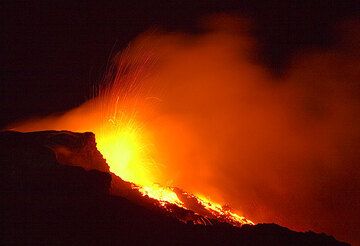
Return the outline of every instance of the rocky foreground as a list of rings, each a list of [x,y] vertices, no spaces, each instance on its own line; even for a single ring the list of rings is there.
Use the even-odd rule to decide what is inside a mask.
[[[201,225],[194,223],[198,216],[195,212],[183,209],[158,207],[155,200],[143,196],[131,188],[131,184],[110,173],[108,165],[96,148],[95,136],[91,133],[76,133],[65,131],[48,131],[24,133],[6,131],[0,133],[0,192],[1,216],[0,245],[66,245],[70,244],[85,245],[154,245],[310,245],[350,245],[339,241],[331,236],[309,232],[296,232],[274,224],[245,225],[237,227],[224,223],[211,220],[211,225]]]

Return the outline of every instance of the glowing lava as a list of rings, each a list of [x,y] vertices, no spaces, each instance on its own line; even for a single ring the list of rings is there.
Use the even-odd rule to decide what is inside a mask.
[[[109,98],[100,96],[102,99],[101,103],[106,104],[108,109],[107,114],[103,115],[102,124],[94,130],[97,141],[97,148],[103,155],[110,167],[111,171],[123,179],[134,184],[133,189],[137,190],[142,194],[158,201],[160,206],[166,207],[168,203],[176,205],[185,209],[194,210],[197,212],[192,206],[188,207],[185,200],[194,199],[201,212],[204,208],[207,211],[205,215],[199,212],[200,215],[221,221],[229,223],[236,226],[240,226],[244,224],[253,224],[253,222],[231,211],[229,207],[222,206],[201,195],[197,196],[183,192],[181,192],[181,200],[173,188],[160,185],[155,182],[156,178],[154,172],[157,168],[157,164],[153,157],[153,148],[150,135],[144,124],[139,123],[135,116],[140,112],[133,108],[130,113],[125,110],[129,108],[129,104],[126,100],[118,101],[120,95],[112,94],[113,96]],[[105,94],[109,96],[114,89],[109,87]]]
[[[112,172],[118,175],[123,179],[127,181],[133,182],[139,185],[147,185],[151,183],[149,170],[152,160],[148,157],[147,152],[148,151],[140,133],[140,127],[133,122],[128,122],[121,126],[117,123],[113,121],[106,122],[106,125],[100,131],[95,133],[97,138],[97,147],[106,159]]]
[[[185,166],[191,170],[191,163],[197,164],[202,173],[205,169],[202,164],[206,164],[207,157],[198,152],[196,136],[191,127],[187,127],[185,120],[180,118],[168,118],[161,110],[157,111],[149,101],[161,101],[161,93],[151,93],[153,88],[156,87],[156,81],[150,80],[142,71],[147,70],[152,61],[141,49],[130,50],[125,51],[118,55],[100,87],[96,97],[79,107],[58,118],[49,117],[48,119],[31,121],[24,124],[18,129],[28,131],[50,129],[78,131],[90,131],[95,133],[98,151],[100,151],[110,167],[110,171],[124,180],[134,184],[132,188],[137,190],[144,196],[157,200],[159,205],[166,209],[170,203],[193,212],[200,217],[203,224],[211,224],[210,220],[216,220],[237,226],[254,223],[234,212],[227,206],[222,206],[203,196],[195,196],[179,189],[183,186],[173,181],[171,175],[175,176],[177,171],[176,165],[163,171],[174,163]],[[192,180],[188,180],[187,184],[191,189],[196,176]],[[174,183],[178,188],[170,187]],[[201,193],[209,194],[202,189]],[[190,170],[188,175],[194,175]]]
[[[133,119],[126,122],[122,121],[118,122],[117,119],[112,119],[107,121],[98,133],[96,133],[97,139],[97,148],[102,153],[110,167],[110,171],[122,178],[122,179],[135,184],[134,188],[139,190],[144,195],[157,200],[163,205],[165,201],[182,207],[183,204],[176,195],[170,188],[161,186],[153,183],[151,169],[156,168],[156,164],[151,157],[150,152],[150,146],[146,144],[145,132],[142,127],[138,124]]]

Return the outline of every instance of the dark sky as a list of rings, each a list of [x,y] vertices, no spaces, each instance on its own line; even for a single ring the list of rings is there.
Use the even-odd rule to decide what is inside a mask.
[[[259,42],[260,51],[253,58],[268,68],[277,76],[281,75],[286,69],[289,58],[297,52],[310,47],[327,48],[337,42],[332,29],[334,24],[356,14],[356,1],[265,1],[242,1],[180,1],[120,1],[113,3],[79,1],[48,3],[53,1],[35,1],[10,1],[1,2],[1,47],[0,128],[12,121],[32,116],[64,111],[80,104],[90,96],[92,85],[99,82],[111,54],[124,48],[134,37],[150,28],[157,27],[171,31],[201,32],[195,27],[199,18],[209,14],[222,12],[239,14],[250,18],[254,24],[253,34]]]

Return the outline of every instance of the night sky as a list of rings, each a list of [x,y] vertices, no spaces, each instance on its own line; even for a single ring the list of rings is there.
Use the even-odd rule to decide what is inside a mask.
[[[91,96],[93,86],[99,83],[111,55],[123,49],[136,36],[150,28],[156,28],[172,32],[177,31],[196,33],[203,31],[195,25],[201,18],[210,14],[225,12],[248,17],[253,23],[252,33],[258,42],[258,52],[253,54],[253,59],[270,70],[275,77],[286,73],[289,60],[296,53],[313,47],[326,49],[336,44],[336,37],[333,32],[334,24],[352,17],[358,12],[356,1],[269,1],[265,4],[261,1],[182,1],[120,1],[108,3],[85,1],[68,1],[70,3],[41,1],[1,1],[2,25],[1,32],[2,56],[0,98],[0,128],[11,122],[29,117],[64,111],[79,105]]]

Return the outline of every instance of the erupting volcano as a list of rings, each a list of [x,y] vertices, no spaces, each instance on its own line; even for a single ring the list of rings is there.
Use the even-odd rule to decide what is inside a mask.
[[[358,151],[360,131],[359,100],[354,89],[358,75],[349,64],[358,64],[356,57],[348,49],[349,38],[345,37],[337,51],[315,52],[293,58],[291,69],[282,78],[276,77],[250,58],[257,50],[258,44],[250,34],[248,22],[233,16],[220,15],[204,21],[202,34],[169,33],[158,31],[147,32],[139,36],[109,62],[106,73],[99,85],[94,85],[93,96],[80,106],[62,114],[19,122],[9,125],[6,129],[24,132],[56,130],[65,132],[45,132],[45,147],[55,152],[58,163],[80,166],[88,170],[96,169],[111,175],[111,195],[148,205],[176,218],[181,225],[206,226],[225,224],[235,230],[243,230],[258,223],[278,223],[297,230],[313,230],[331,233],[340,231],[339,236],[350,233],[342,227],[347,223],[345,219],[338,219],[333,215],[338,213],[353,225],[356,218],[347,215],[336,203],[341,201],[346,209],[358,204],[356,198],[349,198],[352,191],[356,192],[357,183],[344,182],[351,172],[358,172],[354,163],[359,159]],[[66,131],[77,132],[92,132],[95,136],[97,150],[101,153],[109,168],[99,168],[84,162],[75,149],[57,145],[58,135],[74,136]],[[4,142],[14,133],[5,133]],[[56,144],[48,144],[47,140],[54,138]],[[343,73],[350,75],[343,79]]]
[[[159,149],[164,149],[155,142],[159,128],[151,126],[153,118],[159,117],[154,106],[154,102],[162,99],[151,95],[155,90],[151,91],[146,81],[147,75],[156,64],[155,57],[148,54],[141,49],[133,50],[129,48],[115,57],[114,62],[99,89],[96,96],[83,106],[58,118],[37,120],[17,126],[14,129],[25,130],[45,130],[66,128],[66,130],[95,132],[97,147],[107,161],[111,172],[126,181],[132,183],[132,188],[142,194],[158,201],[158,204],[166,209],[169,204],[173,204],[182,208],[191,210],[206,218],[219,220],[237,226],[245,224],[255,224],[250,220],[245,218],[227,205],[221,205],[211,200],[211,194],[193,194],[185,192],[177,187],[171,187],[172,180],[164,176],[161,169],[166,163],[159,162]],[[175,140],[181,139],[183,133],[173,130],[171,134]],[[199,220],[194,223],[212,223],[209,221]],[[155,83],[149,86],[157,86]],[[190,176],[192,170],[188,170]],[[136,54],[131,54],[135,50]],[[170,125],[175,124],[170,121]]]

